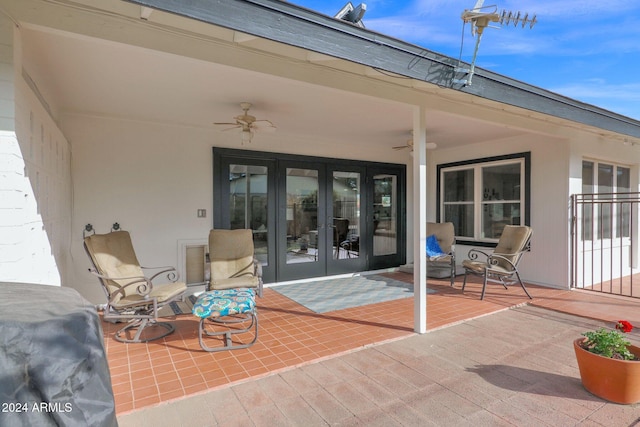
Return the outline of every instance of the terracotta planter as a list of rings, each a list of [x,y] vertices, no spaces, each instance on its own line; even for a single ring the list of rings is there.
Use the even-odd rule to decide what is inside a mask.
[[[579,345],[587,338],[579,338],[574,341],[574,348],[583,386],[594,395],[614,403],[629,404],[640,402],[640,361],[632,361],[620,360],[604,357],[585,350]],[[627,348],[640,359],[640,347],[631,345]]]

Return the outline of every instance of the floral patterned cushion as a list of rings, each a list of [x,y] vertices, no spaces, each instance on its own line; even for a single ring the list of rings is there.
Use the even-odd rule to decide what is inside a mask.
[[[192,313],[197,316],[203,319],[213,317],[213,318],[220,317],[252,311],[255,307],[255,290],[246,288],[240,288],[238,289],[216,290],[208,291],[200,295],[193,306]]]

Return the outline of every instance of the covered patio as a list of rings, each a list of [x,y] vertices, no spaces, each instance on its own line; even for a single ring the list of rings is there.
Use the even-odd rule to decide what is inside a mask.
[[[162,340],[138,345],[125,345],[114,340],[112,336],[117,328],[103,322],[107,352],[118,415],[228,387],[333,358],[372,346],[404,339],[413,336],[413,298],[406,298],[344,310],[317,314],[283,296],[273,289],[266,289],[264,297],[258,300],[258,310],[260,321],[260,338],[254,346],[247,349],[206,354],[199,346],[197,335],[197,321],[194,316],[184,315],[175,317],[176,332]],[[586,291],[568,291],[528,285],[534,299],[530,301],[520,287],[511,286],[505,291],[501,286],[491,285],[484,300],[480,302],[481,283],[472,279],[463,293],[459,281],[452,289],[447,279],[439,280],[429,279],[428,286],[436,293],[430,293],[427,300],[428,315],[427,326],[429,333],[501,311],[528,305],[609,322],[624,319],[640,325],[640,303],[637,299],[608,296]],[[399,272],[390,274],[397,280],[412,281],[412,275]],[[501,334],[512,327],[504,324]]]
[[[148,264],[175,265],[185,276],[185,246],[205,243],[210,228],[230,228],[230,221],[216,220],[229,212],[215,181],[224,182],[211,149],[237,150],[255,158],[283,155],[276,161],[325,161],[318,174],[329,178],[328,167],[338,163],[360,168],[384,164],[401,168],[399,192],[383,196],[380,206],[397,198],[392,263],[383,267],[360,264],[348,273],[414,263],[414,280],[425,283],[425,222],[446,220],[440,166],[453,173],[462,164],[479,170],[484,161],[518,163],[518,193],[513,200],[490,200],[496,214],[482,219],[483,196],[479,178],[473,205],[475,224],[463,232],[467,242],[457,244],[458,260],[477,244],[495,246],[495,238],[481,234],[496,224],[515,223],[529,225],[536,231],[532,252],[522,267],[522,277],[540,285],[567,288],[569,263],[567,197],[576,185],[583,150],[593,156],[615,153],[621,159],[631,159],[640,126],[633,120],[479,68],[471,85],[456,84],[454,59],[281,1],[249,2],[200,0],[183,5],[165,1],[67,1],[22,0],[6,2],[1,28],[8,40],[4,71],[13,93],[7,103],[4,137],[13,150],[8,155],[16,182],[7,185],[21,195],[6,202],[16,247],[6,246],[18,261],[3,264],[5,280],[70,286],[96,305],[102,303],[102,293],[88,272],[79,232],[89,223],[102,234],[116,221],[133,234],[137,250]],[[270,204],[266,217],[274,221],[273,226],[256,225],[255,231],[265,231],[277,257],[264,268],[285,271],[288,211],[279,205],[281,198]],[[243,101],[252,103],[251,114],[276,124],[276,133],[256,133],[249,144],[237,131],[222,131],[213,124],[234,120]],[[374,235],[376,217],[373,196],[360,214],[361,237]],[[426,332],[426,295],[415,297],[413,331]],[[326,229],[335,215],[327,206],[315,226]],[[374,242],[360,245],[363,261],[376,257]],[[314,277],[333,274],[325,264]],[[36,252],[25,242],[39,242]],[[312,168],[283,166],[308,172]],[[319,34],[323,37],[303,37],[299,34]],[[370,177],[361,171],[360,183]],[[276,225],[273,212],[283,220]]]
[[[314,363],[280,371],[269,376],[203,393],[119,416],[121,427],[144,425],[186,425],[221,426],[229,425],[382,426],[480,425],[563,426],[587,425],[618,426],[633,426],[638,424],[638,405],[619,405],[604,401],[588,393],[581,385],[571,343],[581,332],[602,326],[603,322],[574,316],[533,306],[523,306],[488,315],[422,335],[415,335],[384,344],[372,346]]]
[[[133,234],[139,257],[156,265],[176,265],[183,274],[186,269],[183,249],[190,244],[202,244],[214,224],[215,209],[223,205],[213,183],[212,148],[284,154],[291,157],[393,164],[406,168],[406,203],[400,208],[406,227],[399,228],[397,256],[414,265],[414,274],[392,272],[394,278],[417,284],[416,297],[321,314],[314,314],[269,288],[258,302],[261,337],[250,349],[209,354],[198,347],[196,319],[189,315],[175,317],[176,332],[160,341],[137,345],[123,345],[111,339],[116,327],[103,323],[118,416],[267,378],[384,343],[402,342],[500,311],[527,304],[607,321],[623,318],[640,325],[638,300],[624,300],[568,290],[569,262],[567,198],[579,185],[581,155],[635,159],[640,123],[479,68],[472,87],[453,86],[455,64],[450,58],[278,1],[195,1],[182,4],[170,1],[12,0],[3,5],[0,20],[4,46],[0,76],[11,94],[0,105],[0,141],[7,142],[12,196],[3,205],[12,238],[4,247],[1,270],[6,280],[74,287],[93,304],[104,303],[100,287],[88,271],[80,232],[89,222],[102,234],[116,221]],[[441,221],[439,166],[488,159],[500,159],[524,153],[533,160],[521,179],[531,189],[531,199],[517,199],[533,211],[529,223],[535,231],[535,245],[523,265],[523,277],[531,282],[532,302],[517,288],[493,289],[480,301],[480,285],[474,281],[463,293],[445,280],[426,279],[424,250],[426,221]],[[236,132],[219,131],[212,123],[233,120],[241,101],[252,102],[252,114],[275,123],[278,132],[255,135],[250,145]],[[477,242],[458,245],[458,260]],[[525,223],[526,214],[511,217]],[[534,336],[544,343],[544,331]],[[426,297],[427,286],[437,292]]]

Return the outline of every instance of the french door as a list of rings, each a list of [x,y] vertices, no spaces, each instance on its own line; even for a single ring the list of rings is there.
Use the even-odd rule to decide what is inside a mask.
[[[276,164],[275,160],[250,157],[240,157],[218,156],[214,155],[214,228],[229,229],[251,229],[253,233],[255,258],[261,263],[263,272],[263,280],[267,283],[276,281],[276,240],[274,234],[276,227],[276,216],[272,212],[275,206],[276,194],[275,178]]]
[[[279,165],[278,194],[278,255],[278,271],[280,280],[289,280],[365,270],[367,257],[362,256],[360,245],[361,236],[364,224],[361,209],[363,169],[355,166],[340,168],[317,162],[293,161],[280,161]]]
[[[214,228],[249,228],[253,230],[256,256],[263,266],[263,276],[266,283],[332,275],[400,265],[405,262],[404,213],[404,167],[396,165],[382,169],[378,164],[330,159],[312,158],[234,150],[214,149]]]

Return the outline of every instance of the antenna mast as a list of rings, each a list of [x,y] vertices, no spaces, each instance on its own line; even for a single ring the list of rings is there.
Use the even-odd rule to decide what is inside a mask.
[[[478,0],[474,8],[470,10],[465,9],[461,15],[464,25],[471,22],[471,34],[477,36],[470,68],[465,68],[457,67],[453,70],[457,73],[466,73],[463,79],[454,79],[451,81],[455,84],[471,85],[474,73],[477,54],[482,36],[485,28],[491,23],[498,23],[502,26],[512,24],[516,27],[520,24],[523,29],[528,24],[530,29],[537,23],[537,18],[535,14],[530,18],[528,13],[515,12],[503,10],[499,13],[496,5],[483,7],[484,0]]]

